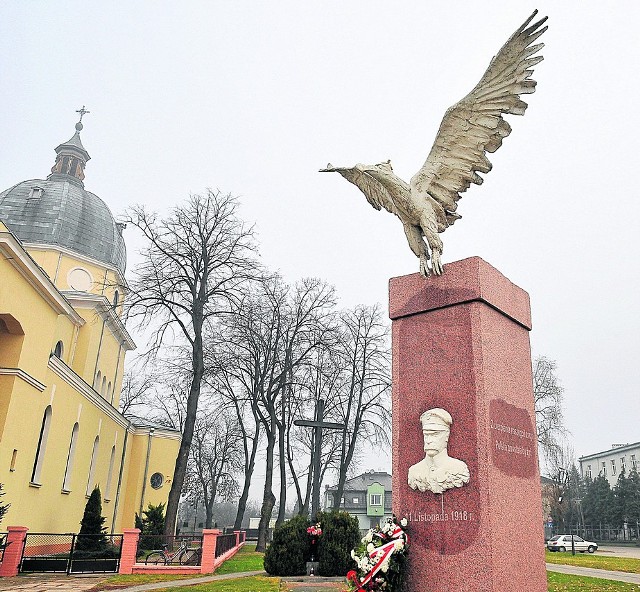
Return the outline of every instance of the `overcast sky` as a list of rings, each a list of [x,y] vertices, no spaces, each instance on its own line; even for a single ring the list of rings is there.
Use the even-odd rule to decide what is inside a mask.
[[[85,187],[103,198],[116,215],[135,202],[162,210],[209,186],[240,196],[243,218],[256,223],[264,263],[293,281],[303,276],[320,276],[336,286],[343,306],[387,301],[388,278],[418,271],[418,261],[408,248],[400,222],[387,212],[376,212],[357,189],[338,176],[316,172],[328,162],[344,166],[391,159],[396,173],[408,180],[425,160],[445,109],[463,97],[477,83],[493,55],[536,6],[528,2],[347,1],[299,2],[3,2],[0,6],[0,53],[2,62],[0,190],[26,179],[46,177],[54,161],[54,147],[73,135],[77,108],[87,105],[82,141],[92,157],[86,169]],[[444,234],[444,263],[478,255],[530,293],[534,326],[531,336],[533,351],[557,361],[566,399],[566,420],[577,456],[640,440],[640,359],[638,181],[640,142],[638,2],[538,1],[541,15],[549,15],[549,31],[543,36],[545,61],[536,67],[537,92],[525,98],[530,105],[525,117],[508,116],[513,132],[491,159],[494,166],[481,187],[472,186],[460,203],[461,220]],[[126,232],[132,266],[136,246],[132,231]]]

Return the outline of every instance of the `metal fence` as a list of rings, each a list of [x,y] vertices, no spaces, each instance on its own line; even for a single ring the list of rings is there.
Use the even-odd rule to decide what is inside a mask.
[[[122,544],[122,535],[82,535],[70,533],[27,533],[24,544],[20,566],[20,572],[94,573],[113,573],[118,571]]]
[[[555,535],[570,534],[576,534],[587,540],[598,542],[609,542],[622,543],[635,541],[639,540],[640,525],[636,524],[632,525],[629,524],[621,528],[612,528],[600,525],[576,525],[562,529],[554,528],[551,529],[545,528],[545,538],[550,538]]]
[[[236,534],[225,534],[223,535],[218,535],[216,543],[215,557],[219,557],[225,553],[233,548],[236,544]]]
[[[202,537],[198,535],[180,535],[174,536],[142,534],[139,539],[136,557],[138,562],[150,565],[201,565]]]
[[[7,537],[8,533],[6,532],[0,532],[0,562],[1,564],[4,556],[4,552],[7,546]]]

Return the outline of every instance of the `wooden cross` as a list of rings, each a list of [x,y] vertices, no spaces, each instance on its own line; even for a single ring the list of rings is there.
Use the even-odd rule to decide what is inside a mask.
[[[316,404],[315,421],[303,420],[295,420],[294,425],[314,428],[313,429],[314,449],[312,471],[313,480],[312,485],[312,499],[311,512],[313,520],[319,510],[320,502],[320,465],[322,438],[322,432],[323,428],[344,430],[346,426],[343,424],[323,421],[325,400],[319,399]]]

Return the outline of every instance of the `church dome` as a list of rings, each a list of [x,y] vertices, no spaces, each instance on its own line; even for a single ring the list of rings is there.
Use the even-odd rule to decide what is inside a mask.
[[[97,196],[84,188],[84,168],[90,157],[82,145],[79,134],[83,123],[77,122],[74,137],[56,148],[57,158],[51,173],[46,180],[35,179],[23,181],[0,193],[0,218],[23,243],[36,243],[62,247],[115,267],[124,275],[126,265],[126,249],[122,233],[123,225],[117,223],[106,204]],[[87,112],[82,109],[81,115]]]

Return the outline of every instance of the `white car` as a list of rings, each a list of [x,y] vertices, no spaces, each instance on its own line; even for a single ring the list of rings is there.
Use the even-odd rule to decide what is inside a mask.
[[[556,535],[547,541],[547,548],[551,551],[558,551],[563,552],[572,550],[572,536],[573,538],[573,543],[575,550],[583,553],[586,551],[593,554],[598,548],[597,543],[584,540],[584,539],[577,535]]]

